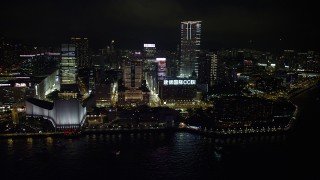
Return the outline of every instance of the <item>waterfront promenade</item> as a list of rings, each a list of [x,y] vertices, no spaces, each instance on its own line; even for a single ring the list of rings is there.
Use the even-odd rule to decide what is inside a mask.
[[[307,87],[297,90],[293,92],[288,95],[288,99],[296,108],[289,122],[286,126],[282,127],[278,126],[278,127],[272,126],[274,127],[259,127],[239,128],[217,129],[197,128],[189,126],[185,126],[184,128],[174,127],[153,127],[147,128],[149,127],[139,128],[112,128],[90,129],[83,129],[80,134],[74,135],[67,135],[63,132],[51,132],[29,133],[1,133],[0,138],[8,138],[31,137],[65,137],[69,138],[81,136],[89,134],[104,134],[127,133],[137,133],[148,132],[152,133],[163,132],[179,132],[183,131],[186,132],[195,133],[206,136],[222,136],[248,134],[248,135],[253,134],[264,134],[283,133],[289,131],[294,125],[299,111],[299,107],[292,103],[292,99],[308,90],[318,87],[318,83],[314,83]]]

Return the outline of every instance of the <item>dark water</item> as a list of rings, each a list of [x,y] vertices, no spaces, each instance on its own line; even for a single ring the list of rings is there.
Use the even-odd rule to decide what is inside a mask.
[[[319,120],[320,101],[316,99],[320,94],[320,89],[314,89],[296,97],[294,102],[300,105],[301,112],[293,132],[286,135],[253,136],[229,138],[208,138],[193,134],[181,132],[177,133],[147,133],[104,135],[89,135],[75,139],[39,138],[0,139],[0,179],[105,179],[294,179],[320,179],[319,170],[319,131],[316,125]],[[115,154],[120,149],[120,155]]]

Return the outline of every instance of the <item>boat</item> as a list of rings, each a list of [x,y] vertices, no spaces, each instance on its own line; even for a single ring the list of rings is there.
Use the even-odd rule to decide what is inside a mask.
[[[120,150],[119,150],[117,151],[116,151],[115,155],[118,155],[116,156],[120,155]]]
[[[116,150],[112,151],[112,155],[113,153],[115,156],[119,156],[120,154],[120,150]]]

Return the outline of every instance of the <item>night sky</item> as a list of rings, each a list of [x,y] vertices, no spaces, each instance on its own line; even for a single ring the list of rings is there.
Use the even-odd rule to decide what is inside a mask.
[[[96,48],[105,46],[114,38],[117,48],[142,48],[142,43],[156,43],[159,49],[175,49],[180,42],[180,22],[188,20],[202,20],[202,48],[209,49],[240,47],[241,48],[253,47],[263,49],[288,48],[317,50],[320,38],[319,31],[316,27],[319,22],[317,7],[314,2],[306,0],[299,3],[285,0],[221,0],[217,1],[211,0],[206,1],[198,0],[108,0],[101,1],[89,0],[56,0],[52,1],[28,0],[12,0],[1,3],[0,14],[1,25],[0,34],[6,37],[28,43],[33,43],[41,45],[58,45],[69,41],[70,36],[89,37],[91,46]]]

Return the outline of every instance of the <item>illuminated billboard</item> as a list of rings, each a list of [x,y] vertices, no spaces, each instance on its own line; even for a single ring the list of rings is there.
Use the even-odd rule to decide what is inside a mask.
[[[33,57],[37,55],[35,55],[20,55],[20,57]]]
[[[75,52],[73,51],[66,51],[62,52],[62,55],[75,55]]]
[[[26,83],[15,83],[15,87],[26,87],[27,86]]]
[[[154,49],[155,45],[156,44],[144,44],[144,47],[153,47]]]
[[[159,81],[160,80],[164,80],[164,79],[166,75],[166,58],[156,58],[156,61],[158,65],[158,70],[157,72]]]
[[[163,81],[163,85],[196,85],[196,80],[184,79],[177,79],[175,80],[165,80]]]
[[[244,60],[243,64],[246,66],[252,66],[253,64],[252,60]]]
[[[11,86],[11,84],[0,84],[0,87],[7,87]]]

